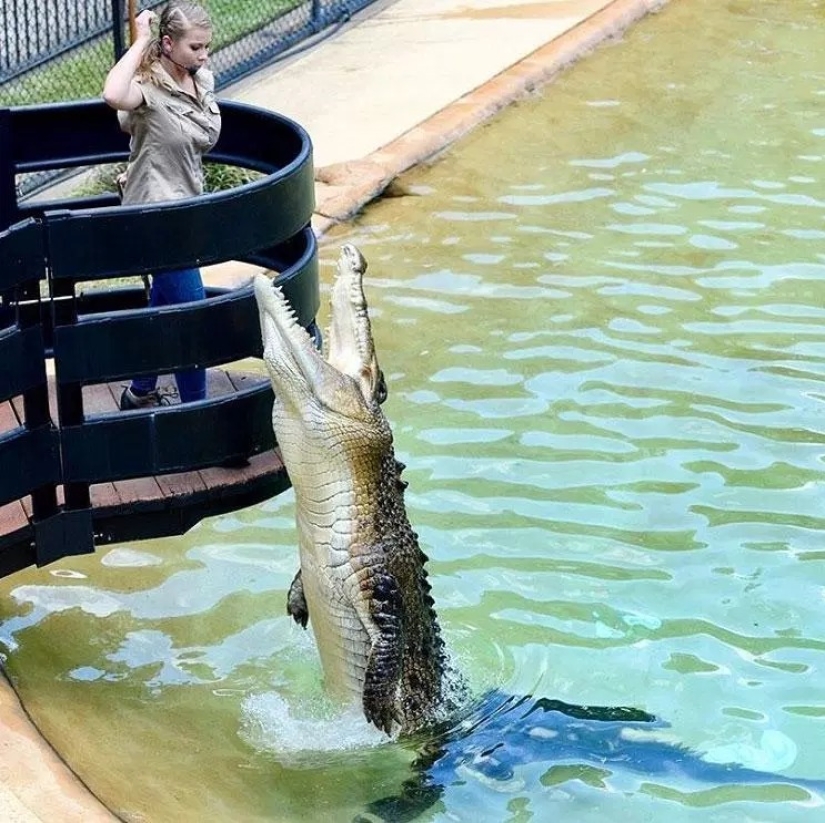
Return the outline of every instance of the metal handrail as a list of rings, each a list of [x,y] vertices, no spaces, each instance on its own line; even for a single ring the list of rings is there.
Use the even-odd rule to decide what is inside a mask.
[[[83,282],[234,260],[270,268],[304,326],[312,328],[319,304],[317,246],[309,225],[314,203],[311,141],[303,129],[285,117],[242,104],[222,102],[223,133],[213,153],[214,160],[258,170],[262,178],[227,191],[147,206],[117,206],[108,197],[96,202],[49,199],[21,202],[13,185],[17,175],[28,171],[80,166],[126,159],[129,147],[112,111],[100,101],[78,102],[0,110],[0,356],[0,404],[22,396],[23,422],[0,435],[0,461],[30,462],[39,469],[13,475],[0,471],[0,505],[32,495],[31,542],[37,563],[94,549],[94,516],[89,491],[92,484],[163,473],[189,471],[272,448],[274,441],[270,423],[271,389],[265,379],[232,395],[128,415],[91,413],[84,408],[83,387],[132,376],[230,364],[244,357],[261,357],[257,312],[251,287],[209,291],[205,301],[149,309],[142,289],[79,291]],[[51,418],[45,362],[53,360],[57,419]],[[198,511],[209,513],[201,498]]]

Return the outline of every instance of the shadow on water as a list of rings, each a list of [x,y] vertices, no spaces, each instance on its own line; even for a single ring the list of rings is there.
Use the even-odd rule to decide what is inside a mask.
[[[454,789],[473,799],[473,808],[487,810],[497,797],[510,796],[518,792],[544,790],[577,781],[596,790],[629,791],[655,791],[650,781],[662,781],[655,789],[661,797],[674,800],[687,793],[717,789],[716,802],[773,799],[762,787],[782,786],[782,801],[797,801],[819,806],[825,801],[825,781],[798,779],[748,768],[734,763],[714,763],[667,738],[667,723],[643,711],[630,708],[575,705],[547,698],[517,697],[495,690],[485,695],[462,721],[419,743],[422,755],[413,763],[414,777],[405,783],[401,794],[369,804],[365,815],[355,817],[355,823],[382,821],[400,823],[416,820]]]

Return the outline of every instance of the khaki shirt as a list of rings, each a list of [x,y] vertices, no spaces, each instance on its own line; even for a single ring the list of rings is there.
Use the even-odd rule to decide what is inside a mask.
[[[151,77],[138,80],[145,101],[135,110],[118,113],[121,128],[130,134],[130,156],[123,193],[122,202],[128,205],[194,197],[203,192],[203,155],[215,145],[220,134],[221,117],[214,93],[214,76],[204,67],[195,75],[197,97],[183,91],[161,65],[155,65]]]

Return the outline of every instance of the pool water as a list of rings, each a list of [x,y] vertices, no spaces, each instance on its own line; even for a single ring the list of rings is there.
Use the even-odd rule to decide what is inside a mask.
[[[825,52],[821,47],[823,0],[675,0],[630,31],[402,182],[407,195],[374,203],[323,250],[326,283],[341,242],[355,242],[369,260],[367,291],[399,457],[406,463],[408,513],[428,554],[433,591],[448,645],[477,695],[491,689],[588,705],[636,707],[667,721],[666,739],[702,752],[706,758],[806,778],[825,778],[825,694],[819,677],[825,664],[825,425]],[[66,760],[101,798],[128,822],[377,820],[374,802],[401,793],[418,750],[387,739],[326,700],[312,637],[285,616],[286,591],[297,564],[291,492],[256,507],[204,522],[181,538],[119,545],[0,581],[0,648],[28,709]],[[523,762],[501,781],[469,769],[412,819],[427,821],[780,821],[825,819],[820,799],[785,785],[743,788],[683,785],[677,776],[630,779],[608,768],[552,770],[549,762]]]

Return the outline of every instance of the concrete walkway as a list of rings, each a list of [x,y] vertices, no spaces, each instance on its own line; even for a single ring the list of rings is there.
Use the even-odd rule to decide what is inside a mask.
[[[316,185],[316,212],[312,224],[319,237],[333,224],[347,220],[378,195],[401,173],[434,155],[515,100],[543,84],[606,39],[618,35],[636,20],[664,6],[669,0],[413,0],[379,1],[358,20],[292,61],[237,83],[224,92],[226,97],[281,112],[307,128],[313,142]],[[206,268],[203,279],[210,285],[236,286],[248,279],[252,267],[232,263]]]
[[[383,191],[395,177],[443,149],[515,99],[537,87],[606,38],[615,35],[648,12],[663,6],[668,0],[398,0],[389,5],[379,0],[375,7],[331,37],[301,55],[235,85],[224,96],[279,111],[305,126],[313,141],[316,172],[316,213],[313,224],[319,235],[336,222],[346,220]],[[7,681],[0,674],[0,821],[7,823],[98,823],[115,820],[73,775],[33,726]],[[249,276],[239,263],[212,267],[206,279],[231,285]]]
[[[331,221],[346,220],[382,191],[399,174],[444,148],[513,100],[541,84],[609,36],[616,35],[642,15],[663,5],[661,0],[400,0],[374,13],[279,70],[246,80],[227,90],[226,97],[279,111],[306,127],[313,141],[316,173],[316,227],[321,233]]]

